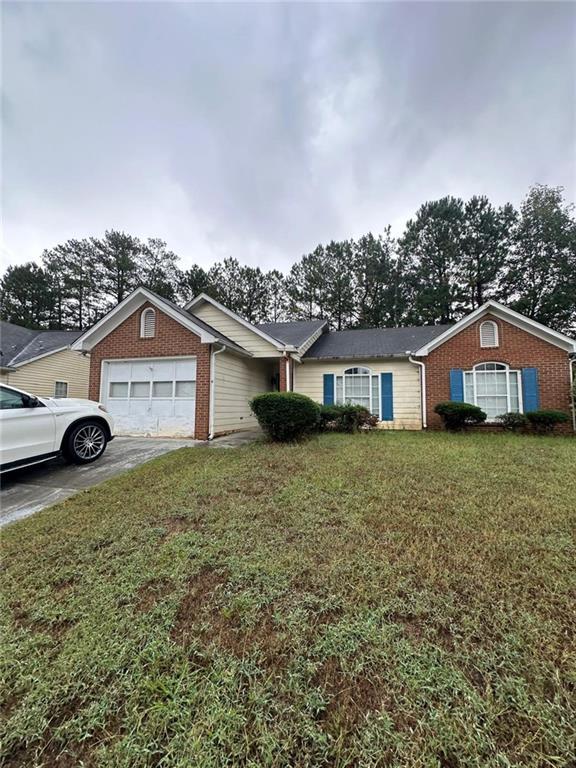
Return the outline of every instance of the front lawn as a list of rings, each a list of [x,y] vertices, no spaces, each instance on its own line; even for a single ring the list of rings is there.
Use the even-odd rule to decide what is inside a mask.
[[[3,734],[0,763],[7,766],[75,766],[217,768],[222,766],[448,768],[568,767],[576,755],[576,441],[568,439],[380,432],[359,436],[328,435],[297,446],[254,445],[235,450],[182,449],[4,530],[1,587],[5,602],[1,640]]]

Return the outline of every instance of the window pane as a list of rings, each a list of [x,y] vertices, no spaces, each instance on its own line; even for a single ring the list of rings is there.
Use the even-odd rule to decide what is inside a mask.
[[[67,382],[55,381],[54,396],[56,398],[66,398],[68,391],[68,386]]]
[[[128,394],[128,382],[111,382],[109,388],[109,396],[113,398],[127,398]]]
[[[491,396],[480,397],[479,395],[477,404],[482,410],[486,412],[488,420],[493,420],[500,415],[507,412],[507,397]]]
[[[130,394],[131,398],[149,398],[150,386],[149,382],[132,382],[131,387]]]
[[[178,397],[195,398],[195,381],[177,381],[176,384],[175,396]]]
[[[375,374],[372,378],[372,406],[371,411],[373,415],[380,416],[380,409],[379,386],[379,377]]]
[[[510,372],[509,376],[510,390],[510,410],[513,412],[520,412],[519,391],[518,372]]]
[[[343,376],[336,376],[336,387],[335,400],[335,404],[343,404]]]
[[[464,395],[464,399],[466,403],[474,404],[474,389],[473,374],[470,372],[466,372],[464,375],[464,388],[465,386]]]
[[[160,381],[158,382],[153,382],[152,396],[155,397],[172,398],[173,382],[171,381]]]

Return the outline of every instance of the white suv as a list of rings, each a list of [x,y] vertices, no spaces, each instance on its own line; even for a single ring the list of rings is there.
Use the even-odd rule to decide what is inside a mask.
[[[79,464],[90,463],[102,456],[107,444],[113,437],[113,420],[100,403],[82,399],[37,397],[26,392],[4,385],[0,385],[0,473],[51,459],[61,454],[73,462]]]

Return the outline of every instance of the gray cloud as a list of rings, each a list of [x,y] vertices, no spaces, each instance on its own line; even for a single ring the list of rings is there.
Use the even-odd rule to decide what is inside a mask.
[[[567,3],[429,3],[303,5],[144,3],[5,3],[3,33],[3,203],[5,248],[9,262],[39,257],[42,249],[73,236],[100,234],[107,228],[121,228],[142,236],[162,236],[187,264],[196,261],[205,265],[228,254],[261,266],[285,268],[320,241],[357,235],[392,223],[398,231],[422,201],[448,194],[466,196],[483,192],[498,202],[518,202],[532,182],[562,184],[573,198],[575,186],[575,6]]]

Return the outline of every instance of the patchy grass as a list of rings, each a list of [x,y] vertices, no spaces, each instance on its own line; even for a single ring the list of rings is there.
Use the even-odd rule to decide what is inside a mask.
[[[358,436],[328,435],[297,446],[255,445],[236,450],[182,449],[6,529],[3,536],[2,594],[4,598],[1,657],[3,766],[219,767],[224,766],[369,766],[536,768],[573,766],[576,752],[576,546],[576,441],[495,435],[378,433]]]

